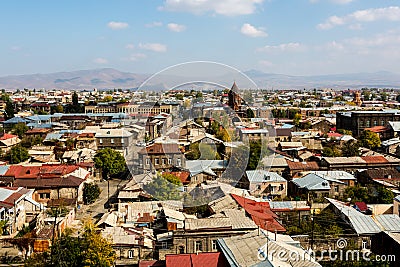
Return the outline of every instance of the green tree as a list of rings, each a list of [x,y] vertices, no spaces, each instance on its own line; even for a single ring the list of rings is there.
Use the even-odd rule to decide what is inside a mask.
[[[84,230],[82,236],[72,236],[72,231],[68,229],[58,238],[54,242],[50,248],[50,250],[42,254],[35,254],[25,262],[25,266],[50,267],[79,267],[83,266],[88,267],[109,267],[113,266],[116,259],[116,256],[110,241],[103,237],[99,231],[95,227],[93,223],[89,222],[84,224]]]
[[[249,107],[246,111],[247,118],[254,118],[255,116],[253,110],[250,108]]]
[[[19,135],[17,136],[21,139],[23,138],[25,134],[29,129],[26,125],[25,123],[17,123],[17,125],[16,123],[12,129],[12,134]]]
[[[104,179],[108,179],[109,177],[110,176],[118,174],[124,172],[126,168],[126,164],[125,159],[119,152],[113,149],[109,148],[105,148],[100,150],[95,154],[94,160],[96,168],[100,168],[102,170],[103,178]]]
[[[25,161],[29,159],[29,157],[30,157],[27,149],[21,145],[19,144],[17,144],[17,145],[11,148],[6,154],[6,159],[12,164],[17,164]]]
[[[342,156],[348,157],[359,156],[360,153],[359,148],[360,147],[358,142],[354,140],[351,140],[344,144],[343,144],[341,148],[342,152]]]
[[[100,195],[101,191],[100,192],[100,188],[97,184],[93,183],[86,183],[84,184],[83,193],[83,199],[85,204],[90,204],[94,202]]]
[[[6,120],[13,118],[15,113],[14,106],[14,105],[9,98],[6,102],[6,105],[4,115]]]
[[[389,204],[393,203],[393,198],[395,197],[392,191],[391,191],[387,189],[382,186],[378,186],[380,187],[376,188],[377,194],[376,200],[374,202],[378,204]]]
[[[175,185],[181,186],[182,184],[179,178],[176,176],[172,174],[166,173],[165,173],[161,175],[162,177],[163,178],[169,182]]]
[[[336,147],[324,147],[323,150],[323,156],[328,157],[337,157],[341,156],[341,151]]]
[[[381,143],[381,142],[380,138],[378,134],[367,130],[368,131],[363,131],[359,137],[360,145],[367,148],[372,149],[379,147],[380,147]]]
[[[51,112],[50,112],[51,114],[58,113],[63,113],[64,111],[63,106],[59,104],[55,106],[51,106]]]
[[[350,186],[346,188],[345,189],[344,193],[344,197],[343,197],[346,202],[349,197],[351,199],[351,203],[360,202],[364,202],[369,203],[370,201],[370,195],[368,190],[366,187],[362,187],[358,185],[354,186]]]
[[[166,179],[160,175],[157,175],[153,180],[151,183],[144,185],[144,190],[158,200],[177,200],[181,199],[181,195],[179,189],[180,185],[177,185],[170,182]]]
[[[299,127],[300,126],[300,122],[302,118],[301,114],[299,113],[297,113],[294,115],[293,122],[296,127]]]

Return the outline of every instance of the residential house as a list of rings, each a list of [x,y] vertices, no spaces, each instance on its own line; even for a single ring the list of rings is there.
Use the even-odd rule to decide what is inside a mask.
[[[21,141],[17,135],[9,134],[5,133],[0,136],[0,148],[3,152],[7,152],[8,151],[14,146],[21,142]]]
[[[133,143],[133,134],[128,131],[122,128],[118,129],[97,129],[91,128],[89,131],[95,130],[95,134],[97,149],[111,148],[120,152],[125,156],[129,153],[129,148]]]
[[[217,252],[217,239],[232,236],[242,235],[251,231],[257,228],[256,224],[249,218],[245,214],[244,210],[224,210],[222,213],[216,214],[210,217],[199,219],[195,218],[191,219],[189,218],[184,221],[184,228],[173,231],[169,242],[162,241],[166,244],[163,248],[161,245],[158,250],[158,259],[164,259],[165,255],[170,254],[198,253],[203,252]]]
[[[58,199],[63,199],[68,200],[72,199],[78,202],[83,202],[83,189],[84,183],[90,180],[90,173],[86,170],[75,165],[51,164],[40,164],[38,165],[19,165],[3,166],[7,169],[0,175],[0,181],[15,187],[22,187],[35,190],[32,197],[37,202],[45,204],[51,200]]]
[[[153,230],[148,228],[138,227],[114,226],[116,227],[106,227],[103,229],[101,231],[102,236],[110,239],[113,248],[116,254],[115,266],[132,266],[138,264],[139,260],[144,259],[150,259],[154,258],[154,239]]]
[[[347,186],[345,183],[329,176],[319,175],[312,173],[310,173],[301,178],[293,179],[289,185],[290,189],[291,195],[299,196],[306,195],[307,197],[307,201],[311,201],[317,199],[321,199],[324,197],[330,197],[337,198],[343,195],[344,190]]]
[[[327,180],[336,180],[340,181],[344,183],[348,186],[355,186],[355,184],[357,180],[353,174],[343,171],[312,171],[304,174],[307,174],[312,173],[326,179]]]
[[[0,221],[6,221],[5,230],[5,234],[2,235],[10,235],[15,233],[23,228],[26,224],[31,222],[35,217],[38,214],[45,208],[32,198],[34,190],[21,187],[0,187]]]
[[[312,171],[318,171],[319,169],[318,163],[313,161],[307,162],[298,162],[287,160],[286,159],[288,166],[284,173],[283,172],[284,177],[288,179],[288,180],[301,177],[307,172]]]
[[[396,167],[400,162],[400,160],[392,157],[386,157],[378,155],[374,156],[354,157],[322,157],[320,165],[322,170],[342,170],[351,172],[359,169],[382,168]]]
[[[321,266],[313,257],[310,253],[303,249],[298,241],[293,240],[290,236],[278,234],[262,230],[255,230],[247,234],[240,236],[235,236],[223,238],[217,240],[219,249],[226,259],[230,266],[236,266],[234,267],[245,266],[253,267],[262,266],[268,266],[272,267],[287,266],[319,267]],[[294,258],[288,255],[299,255]],[[279,252],[281,256],[275,256]],[[283,254],[288,256],[286,257],[282,257]]]
[[[226,267],[230,266],[224,257],[222,253],[218,252],[207,252],[205,253],[201,253],[183,254],[173,255],[173,254],[165,256],[165,265],[162,267],[173,267],[177,266],[182,267],[205,267],[203,266],[212,267]]]
[[[357,173],[357,177],[359,181],[363,184],[373,184],[383,186],[388,188],[389,189],[398,188],[400,185],[400,172],[396,171],[398,170],[394,168],[380,168],[378,169],[371,169],[363,170]]]
[[[185,158],[178,144],[172,143],[156,143],[151,145],[144,148],[138,152],[139,160],[139,171],[140,173],[156,171],[169,171],[173,166],[180,167],[185,167]]]
[[[274,198],[276,197],[281,198],[285,198],[287,195],[287,180],[283,178],[283,177],[276,173],[263,170],[251,170],[246,172],[242,179],[237,183],[244,188],[249,189],[252,195],[261,195],[265,196],[269,198]]]

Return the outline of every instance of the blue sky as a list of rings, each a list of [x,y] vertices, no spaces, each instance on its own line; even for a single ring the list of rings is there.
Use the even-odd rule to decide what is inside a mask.
[[[256,0],[114,0],[68,0],[12,1],[1,1],[0,46],[0,76],[19,74],[44,73],[111,67],[123,71],[142,73],[154,73],[166,67],[183,62],[199,60],[216,61],[243,70],[255,69],[266,72],[296,75],[309,75],[385,71],[400,73],[400,1],[379,0]]]

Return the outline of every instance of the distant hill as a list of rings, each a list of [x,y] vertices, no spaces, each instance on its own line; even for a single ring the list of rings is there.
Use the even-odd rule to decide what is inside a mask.
[[[36,88],[55,89],[91,89],[95,88],[102,89],[111,89],[116,88],[129,89],[139,87],[151,74],[139,74],[123,72],[110,68],[103,69],[85,70],[44,74],[37,74],[19,75],[0,77],[0,88],[11,89]],[[295,76],[280,74],[266,73],[256,70],[249,70],[244,73],[256,83],[259,88],[274,89],[300,89],[327,88],[340,89],[370,87],[387,88],[400,88],[400,75],[389,72],[359,73],[349,74],[322,75],[310,76]],[[189,80],[198,81],[194,73],[190,80],[188,77],[184,78],[176,75],[160,75],[146,83],[144,89],[159,90],[168,89],[180,84],[185,84]],[[233,75],[229,74],[210,78],[213,82],[230,86],[235,79],[241,89],[249,87],[251,83],[245,82],[240,75]],[[191,86],[193,88],[203,87],[197,83]]]

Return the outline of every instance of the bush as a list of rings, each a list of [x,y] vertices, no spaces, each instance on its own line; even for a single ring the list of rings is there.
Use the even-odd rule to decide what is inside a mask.
[[[100,193],[100,189],[98,185],[93,183],[87,183],[84,185],[83,194],[84,204],[90,204],[92,203],[99,197]]]

